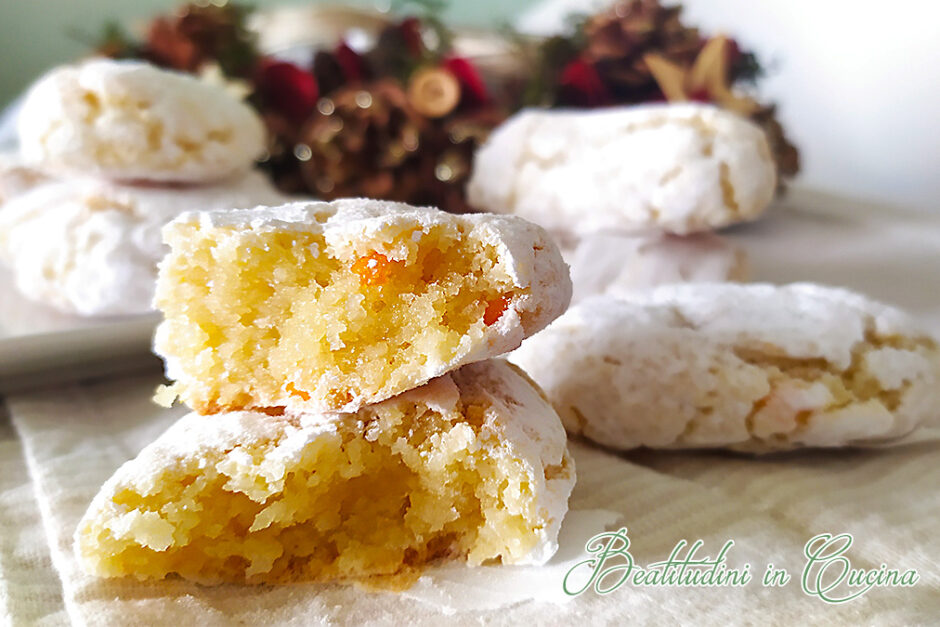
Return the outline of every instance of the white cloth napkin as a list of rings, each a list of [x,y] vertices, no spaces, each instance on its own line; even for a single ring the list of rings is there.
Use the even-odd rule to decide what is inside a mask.
[[[534,624],[611,623],[628,619],[649,624],[806,623],[844,623],[919,624],[940,613],[940,579],[936,567],[940,541],[935,531],[940,509],[937,492],[938,444],[923,444],[881,451],[813,452],[760,459],[707,453],[639,453],[621,457],[578,443],[572,444],[580,478],[570,503],[574,511],[599,510],[622,513],[638,564],[664,560],[679,539],[704,539],[703,553],[714,555],[729,538],[735,541],[729,560],[731,567],[751,563],[755,581],[743,588],[642,588],[628,585],[604,597],[590,592],[566,602],[560,594],[534,595],[523,568],[516,578],[497,568],[490,577],[468,568],[431,573],[406,594],[367,592],[353,586],[313,585],[204,587],[181,581],[142,583],[130,580],[97,580],[81,573],[72,552],[72,533],[101,482],[176,419],[181,411],[158,409],[148,400],[158,378],[139,377],[10,398],[12,421],[21,435],[69,618],[78,625],[177,624],[438,624],[445,619],[454,624]],[[801,593],[798,582],[805,542],[814,534],[852,532],[858,540],[851,553],[854,567],[875,568],[882,563],[904,569],[916,568],[923,579],[912,588],[878,588],[852,603],[833,607]],[[788,569],[795,578],[784,588],[762,588],[758,580],[768,562]],[[566,541],[561,558],[576,559],[580,547]],[[561,586],[560,577],[541,586]]]
[[[23,447],[12,430],[2,404],[0,404],[0,617],[7,616],[14,624],[45,625],[63,624],[65,618],[61,584],[53,567],[41,517],[23,454]]]

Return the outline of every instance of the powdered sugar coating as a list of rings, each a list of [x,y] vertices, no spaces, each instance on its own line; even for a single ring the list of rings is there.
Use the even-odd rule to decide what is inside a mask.
[[[763,284],[690,284],[662,286],[649,292],[596,297],[580,302],[541,334],[524,342],[509,358],[528,371],[545,390],[570,431],[615,449],[724,447],[744,451],[764,452],[805,446],[828,447],[891,441],[909,434],[921,425],[938,421],[940,401],[940,351],[935,340],[920,331],[907,314],[849,291],[804,283],[780,287]]]
[[[160,228],[183,211],[194,208],[226,208],[283,201],[283,197],[261,173],[251,172],[236,179],[209,186],[189,187],[127,186],[90,179],[71,179],[45,183],[9,201],[0,212],[0,258],[12,267],[17,288],[30,299],[52,305],[61,310],[86,316],[144,313],[152,310],[157,263],[167,251],[160,238]]]
[[[609,231],[636,232],[659,230],[680,234],[697,232],[759,217],[773,197],[777,176],[765,134],[754,123],[729,112],[707,105],[686,103],[610,108],[592,112],[524,110],[496,129],[475,157],[473,174],[467,188],[470,204],[482,210],[515,214],[534,221],[563,237]]]
[[[601,234],[584,237],[574,250],[565,255],[570,266],[573,289],[572,303],[597,294],[614,294],[672,283],[699,282],[746,281],[748,277],[747,255],[745,249],[711,232],[704,232],[685,236],[665,234],[645,236],[606,235]]]
[[[503,559],[504,563],[543,564],[557,551],[557,535],[568,507],[567,502],[575,482],[575,466],[567,450],[566,434],[559,419],[538,388],[515,367],[502,360],[492,360],[467,366],[392,399],[365,408],[358,415],[293,413],[277,416],[251,411],[228,412],[207,417],[192,413],[185,415],[134,459],[125,463],[102,487],[90,505],[75,534],[76,554],[90,572],[96,572],[94,555],[97,534],[103,530],[116,537],[159,551],[170,546],[174,523],[163,521],[164,534],[153,534],[153,530],[162,527],[150,521],[145,530],[133,526],[134,512],[115,501],[116,496],[128,491],[146,497],[158,497],[166,487],[160,478],[177,476],[195,468],[212,469],[228,476],[224,489],[234,495],[240,493],[259,503],[276,500],[285,489],[287,477],[299,467],[310,444],[326,434],[337,432],[339,423],[358,417],[365,437],[379,424],[374,418],[418,406],[417,416],[426,408],[459,420],[466,406],[481,405],[486,409],[475,440],[467,442],[468,449],[485,451],[488,458],[500,461],[523,460],[528,470],[529,487],[537,513],[536,544],[521,560]]]
[[[26,95],[18,121],[18,130],[22,153],[27,163],[38,164],[51,171],[95,175],[110,179],[185,182],[204,182],[222,179],[248,169],[264,150],[264,128],[260,119],[248,105],[235,99],[220,88],[184,74],[163,70],[142,62],[97,59],[79,65],[56,68],[39,80]]]
[[[568,506],[568,499],[576,481],[574,461],[568,452],[565,429],[545,394],[527,374],[511,363],[499,359],[479,362],[464,366],[449,375],[457,386],[461,401],[467,404],[482,404],[489,407],[483,429],[497,434],[496,441],[484,444],[488,448],[499,442],[510,443],[512,456],[524,460],[532,469],[532,492],[539,500],[538,512],[545,525],[538,530],[538,542],[525,558],[510,563],[539,565],[545,563],[558,551],[557,537]]]

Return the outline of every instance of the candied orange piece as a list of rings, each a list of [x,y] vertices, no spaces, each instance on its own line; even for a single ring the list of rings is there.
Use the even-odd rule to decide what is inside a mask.
[[[484,323],[488,326],[496,322],[507,308],[510,301],[510,295],[504,295],[495,299],[488,301],[483,317]]]
[[[351,270],[360,277],[362,285],[380,286],[386,283],[392,274],[404,266],[404,261],[391,261],[384,255],[378,252],[374,252],[369,255],[359,259],[351,265]]]
[[[302,390],[297,389],[293,383],[294,382],[289,382],[286,386],[286,390],[292,395],[300,397],[304,401],[310,400],[310,395],[306,392]]]

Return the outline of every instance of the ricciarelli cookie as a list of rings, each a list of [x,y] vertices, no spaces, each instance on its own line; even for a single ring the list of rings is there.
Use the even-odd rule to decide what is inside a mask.
[[[151,312],[158,262],[167,251],[161,240],[160,228],[184,211],[197,208],[230,208],[282,202],[284,198],[261,173],[252,172],[215,185],[194,187],[127,186],[88,179],[71,179],[44,183],[8,201],[0,212],[0,259],[11,265],[17,289],[32,300],[51,305],[63,311],[86,316]]]
[[[749,275],[746,250],[709,231],[686,236],[664,234],[647,236],[599,235],[585,237],[566,258],[569,264],[573,287],[572,303],[597,294],[612,294],[672,283],[699,282],[746,281]]]
[[[161,265],[155,302],[165,315],[155,335],[155,351],[165,359],[167,376],[176,382],[165,396],[177,395],[189,406],[202,413],[251,408],[286,407],[295,411],[349,411],[392,397],[462,365],[507,353],[563,312],[570,300],[571,283],[560,253],[542,228],[514,216],[458,215],[386,201],[347,199],[330,202],[303,202],[252,210],[184,213],[163,230],[171,251]]]
[[[76,552],[85,571],[103,577],[162,578],[171,574],[205,583],[234,582],[261,583],[344,580],[395,574],[414,581],[414,572],[429,561],[446,558],[477,565],[494,560],[507,564],[543,564],[556,552],[559,530],[576,476],[561,422],[538,388],[516,368],[499,359],[466,366],[403,395],[349,414],[314,414],[241,411],[210,416],[186,415],[134,459],[123,465],[102,487],[76,530]]]
[[[107,179],[185,182],[204,182],[223,179],[248,169],[264,150],[264,129],[261,120],[248,105],[235,99],[221,88],[180,73],[162,70],[148,64],[134,61],[93,60],[79,65],[58,67],[39,80],[27,94],[17,123],[22,154],[27,163],[38,164],[49,170],[100,176]]]
[[[936,340],[922,332],[905,313],[846,290],[802,283],[781,287],[764,284],[689,284],[663,286],[645,294],[598,297],[583,301],[510,356],[543,387],[569,431],[615,449],[723,447],[741,451],[764,452],[804,447],[834,447],[889,442],[937,420],[940,403],[940,351]]]
[[[776,185],[775,167],[764,132],[750,121],[726,111],[702,104],[671,104],[612,108],[589,112],[528,110],[514,116],[497,129],[476,155],[467,194],[471,205],[486,211],[512,213],[534,221],[562,237],[612,231],[628,232],[663,231],[679,234],[708,230],[759,217],[773,197]]]

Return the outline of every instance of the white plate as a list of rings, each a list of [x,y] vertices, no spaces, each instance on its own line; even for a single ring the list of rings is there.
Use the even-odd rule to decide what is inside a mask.
[[[136,369],[159,367],[159,360],[150,353],[151,337],[160,317],[157,313],[141,315],[100,318],[86,318],[65,314],[46,306],[29,301],[17,293],[8,269],[0,268],[0,393],[62,381],[88,378]]]

